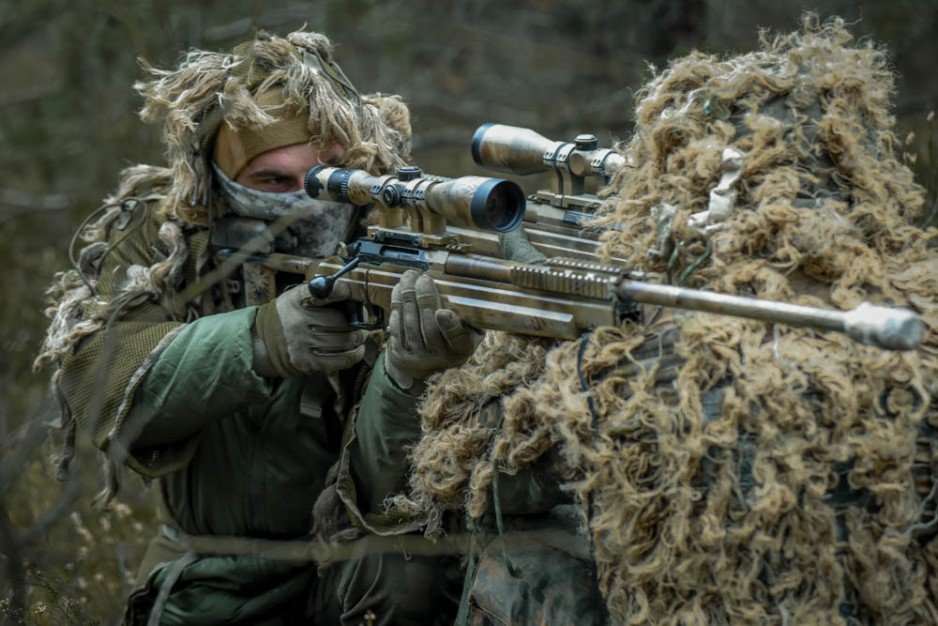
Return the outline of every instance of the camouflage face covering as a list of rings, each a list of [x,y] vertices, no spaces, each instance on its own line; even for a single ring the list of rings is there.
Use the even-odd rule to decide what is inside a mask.
[[[322,257],[334,254],[337,243],[344,242],[354,227],[357,211],[353,206],[347,204],[310,198],[303,190],[286,193],[265,192],[249,188],[231,180],[213,163],[213,169],[224,204],[232,212],[240,216],[272,222],[284,218],[290,218],[292,230],[301,230],[303,254],[312,257]]]

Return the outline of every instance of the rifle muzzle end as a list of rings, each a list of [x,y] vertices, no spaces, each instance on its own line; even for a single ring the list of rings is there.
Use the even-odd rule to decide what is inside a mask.
[[[844,314],[844,331],[852,338],[862,343],[892,350],[912,350],[917,348],[923,340],[925,326],[923,320],[914,312],[907,309],[879,306],[864,302]]]

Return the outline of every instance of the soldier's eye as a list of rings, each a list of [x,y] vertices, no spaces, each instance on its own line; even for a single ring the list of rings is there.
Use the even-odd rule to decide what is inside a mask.
[[[276,192],[282,192],[291,191],[295,185],[295,182],[293,178],[285,176],[272,176],[266,178],[262,181],[262,185],[266,190]]]

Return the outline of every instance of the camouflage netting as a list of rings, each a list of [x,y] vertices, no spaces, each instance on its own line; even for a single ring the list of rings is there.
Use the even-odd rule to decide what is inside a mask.
[[[840,335],[703,314],[680,315],[648,310],[648,325],[598,330],[582,340],[556,345],[491,335],[469,365],[441,377],[422,406],[425,434],[414,450],[410,493],[391,502],[401,510],[428,515],[430,534],[445,510],[465,510],[477,517],[489,507],[494,460],[510,475],[557,450],[564,466],[557,471],[585,509],[593,502],[589,522],[602,590],[615,623],[938,623],[938,482],[938,327],[936,234],[909,225],[923,204],[923,192],[897,157],[891,110],[893,79],[884,52],[866,43],[855,45],[839,19],[820,24],[809,15],[800,33],[763,40],[760,51],[727,59],[695,53],[674,62],[638,93],[636,133],[623,147],[635,164],[614,179],[599,221],[621,226],[604,234],[604,253],[627,259],[631,266],[696,287],[814,305],[850,308],[864,300],[912,307],[926,319],[925,346],[915,352],[890,352],[858,344]],[[723,191],[725,215],[711,209],[711,194],[732,166],[741,164],[741,178]],[[500,429],[482,408],[494,402],[504,410]],[[708,239],[713,251],[695,270],[684,272],[706,253]]]

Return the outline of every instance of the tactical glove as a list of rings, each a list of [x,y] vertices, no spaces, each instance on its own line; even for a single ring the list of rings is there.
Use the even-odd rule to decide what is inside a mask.
[[[260,376],[288,378],[319,372],[328,373],[349,368],[364,357],[366,333],[348,325],[342,312],[325,305],[349,299],[348,286],[338,283],[326,300],[315,300],[304,285],[287,290],[275,300],[259,307],[254,326],[254,369]]]
[[[416,393],[423,391],[425,379],[432,374],[464,363],[474,351],[483,335],[462,322],[454,312],[443,307],[439,292],[432,278],[409,269],[392,291],[391,312],[389,323],[390,338],[385,353],[386,370],[393,382],[403,389]]]

